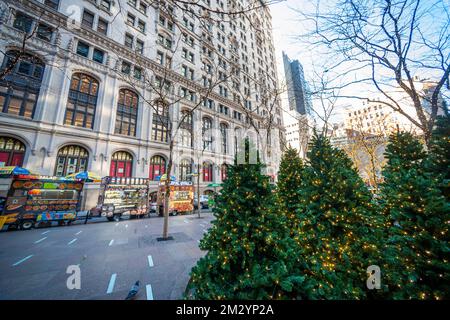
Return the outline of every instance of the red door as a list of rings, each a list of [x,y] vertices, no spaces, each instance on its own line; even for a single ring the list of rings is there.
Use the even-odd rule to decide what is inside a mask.
[[[8,162],[10,153],[8,152],[0,152],[0,166],[8,166],[9,164]]]
[[[131,177],[131,172],[132,174],[131,167],[131,162],[129,161],[122,161],[114,160],[111,162],[110,171],[110,176],[117,177]]]
[[[9,152],[0,152],[0,166],[22,166],[23,164],[24,157],[24,153],[20,152],[21,153]]]

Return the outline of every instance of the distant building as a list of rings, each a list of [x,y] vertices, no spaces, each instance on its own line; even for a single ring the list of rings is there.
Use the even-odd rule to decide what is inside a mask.
[[[312,106],[311,98],[308,92],[308,87],[304,76],[303,67],[298,60],[290,60],[288,56],[283,52],[283,59],[285,74],[287,85],[287,89],[289,101],[289,108],[291,111],[294,110],[303,115],[310,114]]]
[[[312,135],[313,122],[310,116],[297,114],[297,116],[293,117],[285,118],[286,144],[291,147],[297,150],[300,157],[305,159],[307,155],[309,142]]]

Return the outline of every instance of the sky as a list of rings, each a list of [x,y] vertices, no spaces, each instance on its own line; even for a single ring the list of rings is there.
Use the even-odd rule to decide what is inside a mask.
[[[273,4],[270,7],[272,18],[274,44],[276,52],[277,70],[280,83],[284,83],[285,81],[282,53],[283,51],[292,59],[299,60],[303,66],[306,77],[308,78],[308,73],[311,72],[310,67],[313,62],[311,55],[308,51],[304,49],[299,41],[295,39],[295,36],[301,33],[301,27],[299,21],[299,15],[293,9],[300,10],[306,7],[305,1],[301,0],[286,0]],[[281,96],[284,111],[288,110],[287,94]],[[285,112],[285,122],[290,120]]]
[[[279,2],[270,5],[270,9],[272,17],[273,34],[276,53],[277,68],[280,85],[284,83],[284,71],[282,55],[283,50],[292,59],[299,60],[303,67],[306,80],[313,78],[312,73],[314,64],[320,67],[320,59],[327,59],[319,53],[305,47],[295,36],[305,33],[305,22],[301,21],[301,16],[296,10],[306,12],[310,12],[313,7],[310,0],[279,0]],[[430,10],[432,3],[440,3],[440,5],[445,5],[450,6],[450,0],[423,0],[422,5],[429,14],[428,21],[426,21],[428,26],[427,31],[433,31],[433,23],[430,19],[437,16],[442,18],[442,14],[439,11],[439,7],[435,7],[435,10]],[[335,113],[332,119],[333,122],[338,122],[342,120],[344,110],[338,108]],[[380,96],[375,88],[364,87],[364,91],[371,92],[371,97]],[[288,110],[287,93],[282,98],[283,110]],[[350,102],[341,100],[338,104],[346,105],[358,103],[360,101],[351,100]],[[327,0],[326,2],[322,1],[322,5],[328,6],[333,4],[333,0]],[[315,109],[318,109],[316,104]],[[361,88],[356,89],[361,90]]]

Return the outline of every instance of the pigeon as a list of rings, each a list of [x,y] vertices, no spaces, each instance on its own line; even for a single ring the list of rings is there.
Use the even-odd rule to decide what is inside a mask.
[[[139,289],[140,281],[139,283],[139,279],[131,288],[126,298],[124,299],[126,300],[130,300],[135,297]]]

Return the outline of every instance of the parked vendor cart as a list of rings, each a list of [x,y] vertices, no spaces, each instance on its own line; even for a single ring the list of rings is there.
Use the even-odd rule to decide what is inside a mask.
[[[193,210],[194,192],[194,188],[191,182],[183,182],[171,181],[170,184],[169,209],[169,214],[174,215],[186,213],[191,213]],[[163,180],[158,187],[157,202],[159,210],[159,215],[162,216],[164,207],[164,197],[166,188]]]
[[[46,224],[56,220],[61,224],[70,223],[76,219],[76,213],[81,197],[81,192],[83,188],[83,182],[77,180],[46,176],[42,176],[24,173],[18,167],[10,169],[4,167],[0,169],[0,213],[4,220],[4,224],[11,228],[31,229],[37,223],[42,223]]]
[[[103,177],[98,203],[98,207],[101,208],[101,216],[105,217],[110,221],[119,221],[122,216],[141,217],[145,215],[149,215],[148,204],[149,206],[149,179],[142,178],[108,177]]]

